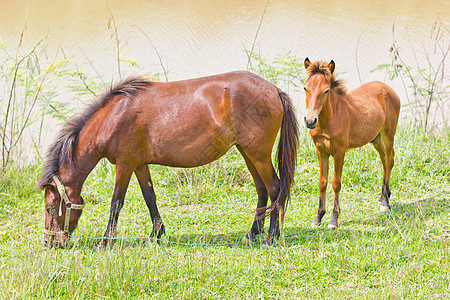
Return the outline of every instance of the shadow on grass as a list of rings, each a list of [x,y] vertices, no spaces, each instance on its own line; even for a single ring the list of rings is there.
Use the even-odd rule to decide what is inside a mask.
[[[440,216],[450,214],[450,198],[446,195],[442,198],[436,198],[426,201],[393,207],[389,211],[375,214],[341,223],[341,226],[336,230],[327,229],[327,225],[325,224],[315,230],[311,229],[294,228],[292,227],[285,228],[285,246],[293,246],[299,244],[310,243],[312,239],[316,239],[320,238],[324,243],[337,241],[350,238],[357,236],[362,238],[387,237],[398,235],[400,231],[416,231],[423,232],[427,230],[426,221]]]
[[[341,223],[340,229],[332,230],[327,229],[325,224],[318,228],[314,229],[307,227],[285,227],[283,236],[278,243],[288,247],[299,245],[308,244],[320,238],[322,242],[329,243],[357,236],[370,238],[378,236],[387,237],[398,234],[398,230],[409,230],[426,228],[426,221],[444,214],[450,214],[450,199],[448,196],[443,198],[435,198],[427,201],[394,207],[392,210]],[[173,236],[163,235],[157,244],[166,247],[227,247],[260,248],[265,236],[259,236],[259,240],[253,243],[240,243],[241,239],[247,233],[244,231],[237,231],[226,234],[189,234],[177,236]],[[109,244],[113,247],[144,247],[148,237],[120,237]],[[92,249],[99,240],[99,238],[90,238],[73,236],[71,246],[77,248],[88,248]],[[158,242],[154,241],[152,243],[156,244]]]

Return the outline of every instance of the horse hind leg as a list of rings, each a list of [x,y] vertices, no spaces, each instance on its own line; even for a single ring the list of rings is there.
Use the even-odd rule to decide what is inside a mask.
[[[383,176],[382,191],[381,196],[379,200],[380,208],[381,211],[386,211],[390,209],[389,200],[391,194],[390,189],[390,174],[393,166],[394,160],[393,161],[394,154],[393,147],[393,143],[385,143],[381,133],[371,142],[379,154],[383,167]]]
[[[255,161],[255,166],[259,173],[264,184],[265,185],[272,203],[276,200],[279,194],[280,190],[280,181],[273,167],[270,157],[267,159],[269,160]],[[267,237],[264,239],[263,247],[270,245],[280,236],[279,219],[279,215],[280,207],[276,206],[271,209],[270,214],[270,224]]]
[[[260,212],[261,208],[267,207],[268,195],[267,190],[263,181],[255,167],[251,161],[244,152],[241,147],[237,147],[244,159],[248,169],[254,181],[258,197],[257,208],[253,224],[249,232],[242,238],[241,242],[252,242],[256,241],[256,236],[264,232],[264,219],[265,214]]]
[[[280,182],[272,164],[270,153],[264,158],[260,158],[260,155],[256,155],[252,156],[248,154],[239,146],[237,147],[243,156],[255,182],[258,194],[258,199],[257,210],[253,224],[249,234],[248,234],[242,239],[245,241],[263,232],[264,226],[264,219],[265,211],[264,209],[267,205],[269,195],[272,202],[275,201],[278,196],[280,187]],[[272,244],[275,238],[279,237],[280,232],[279,229],[279,208],[275,207],[270,213],[270,223],[268,235],[265,240],[264,243],[268,245]]]
[[[390,209],[389,201],[391,194],[390,188],[390,184],[391,172],[394,165],[394,155],[395,155],[393,147],[394,143],[394,136],[382,135],[383,142],[385,146],[386,152],[386,171],[384,183],[387,208]]]
[[[156,197],[153,186],[149,170],[147,165],[141,165],[134,171],[137,178],[140,186],[147,206],[149,210],[153,225],[152,233],[151,233],[149,241],[156,237],[158,240],[164,232],[165,228],[161,217],[158,210],[156,202]]]

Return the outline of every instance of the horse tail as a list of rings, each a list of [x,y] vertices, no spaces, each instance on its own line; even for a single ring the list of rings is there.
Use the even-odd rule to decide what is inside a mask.
[[[284,91],[277,90],[283,105],[283,117],[280,132],[280,137],[278,145],[277,154],[278,169],[280,178],[280,189],[276,200],[271,204],[270,211],[277,206],[281,209],[281,222],[283,222],[285,213],[290,199],[290,191],[294,178],[297,156],[297,149],[299,142],[299,127],[290,97]]]

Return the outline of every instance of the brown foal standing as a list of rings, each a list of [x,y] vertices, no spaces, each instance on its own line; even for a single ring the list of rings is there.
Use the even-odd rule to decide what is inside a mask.
[[[381,82],[376,81],[367,83],[347,93],[342,81],[336,79],[334,60],[329,63],[322,61],[311,62],[307,57],[304,62],[307,78],[305,85],[306,99],[306,115],[304,119],[316,148],[316,152],[319,160],[320,168],[319,188],[320,192],[318,213],[312,224],[313,228],[319,225],[325,213],[326,191],[328,180],[329,158],[330,154],[334,158],[335,170],[332,185],[335,195],[333,214],[328,227],[334,229],[338,227],[338,218],[340,213],[339,198],[339,193],[341,189],[341,178],[345,154],[348,149],[360,147],[371,142],[379,154],[383,165],[383,177],[382,192],[380,200],[381,211],[389,210],[390,184],[390,176],[394,163],[394,140],[400,109],[400,99],[393,89]]]

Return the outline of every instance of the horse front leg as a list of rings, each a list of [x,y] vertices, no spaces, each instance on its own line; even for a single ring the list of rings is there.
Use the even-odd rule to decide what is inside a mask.
[[[334,161],[335,167],[333,180],[332,185],[334,192],[335,197],[334,198],[334,202],[333,215],[329,223],[328,228],[332,229],[336,229],[338,226],[338,219],[340,214],[339,195],[341,188],[341,179],[343,167],[345,152],[338,152],[334,154]]]
[[[326,200],[326,192],[328,180],[329,162],[329,154],[325,152],[320,152],[316,147],[316,153],[318,157],[319,161],[320,168],[319,187],[319,193],[320,191],[319,200],[319,205],[317,214],[316,218],[312,221],[311,226],[314,228],[320,225],[323,217],[326,211],[326,206],[325,208]]]
[[[135,169],[135,173],[142,191],[147,207],[148,207],[153,225],[152,233],[151,233],[149,241],[151,241],[155,236],[158,240],[165,231],[165,228],[161,217],[158,210],[156,202],[156,197],[153,186],[150,173],[147,165],[142,165]]]
[[[115,238],[116,234],[117,223],[120,211],[122,209],[126,192],[133,170],[125,166],[116,165],[116,179],[110,210],[110,215],[107,228],[103,237],[94,247],[94,251],[101,250],[105,249],[110,239]]]

